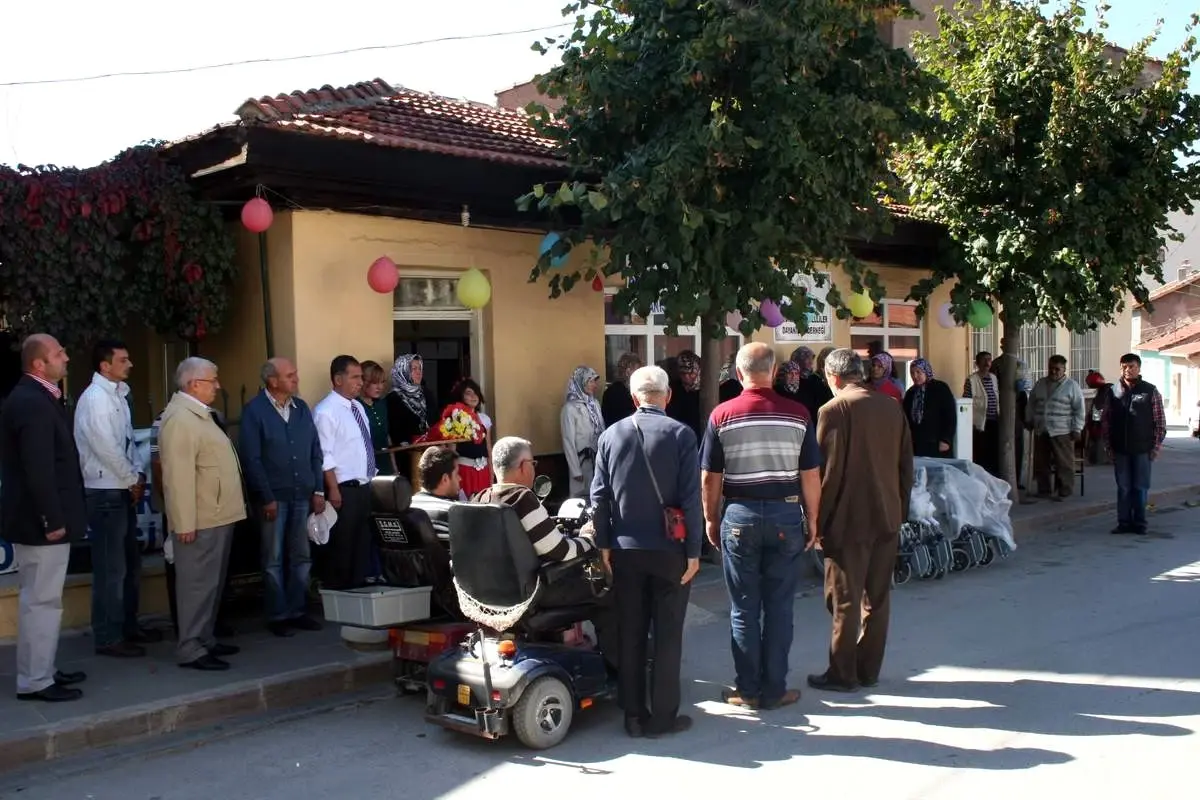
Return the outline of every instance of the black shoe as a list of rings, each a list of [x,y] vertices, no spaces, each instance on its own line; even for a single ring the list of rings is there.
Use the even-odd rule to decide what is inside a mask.
[[[663,736],[668,736],[685,732],[691,729],[693,724],[692,718],[686,715],[677,715],[671,726],[665,730],[661,731],[644,731],[645,738],[657,739]]]
[[[182,668],[187,668],[202,671],[224,671],[230,669],[230,664],[210,654],[207,654],[197,659],[187,663],[183,663],[179,665]]]
[[[285,621],[272,621],[267,624],[267,629],[275,636],[283,638],[293,637],[296,631]]]
[[[296,629],[304,631],[319,631],[323,629],[322,623],[309,615],[306,614],[287,621],[287,624]]]
[[[877,678],[871,679],[867,679],[860,677],[858,681],[858,685],[863,688],[867,688],[869,689],[877,687],[879,682]]]
[[[130,643],[141,645],[161,643],[164,639],[164,635],[162,631],[154,629],[140,628],[134,634],[125,636],[125,640]]]
[[[86,673],[81,671],[69,672],[56,671],[54,678],[55,685],[64,686],[68,686],[84,682],[87,678]]]
[[[1113,535],[1118,535],[1129,534],[1133,532],[1131,528],[1126,525],[1120,524],[1109,532]]]
[[[1134,527],[1131,531],[1134,535],[1143,536],[1147,535],[1147,527]]]
[[[827,673],[816,675],[808,675],[807,682],[810,687],[820,690],[844,693],[852,693],[858,690],[858,685],[845,684],[832,680]]]
[[[52,703],[73,701],[81,698],[83,694],[81,690],[60,685],[56,683],[36,692],[22,693],[17,693],[17,699],[24,701],[39,701]]]
[[[122,641],[110,645],[100,646],[95,648],[95,654],[100,655],[118,658],[138,658],[146,656],[146,651],[144,647],[127,641]]]
[[[217,658],[221,658],[235,655],[240,652],[240,647],[222,643],[218,643],[209,649],[209,654]]]
[[[626,718],[624,724],[625,731],[630,738],[643,738],[645,734],[643,722],[640,719],[636,718]]]

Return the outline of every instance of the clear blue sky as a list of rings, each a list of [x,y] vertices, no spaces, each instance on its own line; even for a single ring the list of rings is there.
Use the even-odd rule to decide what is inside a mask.
[[[561,24],[562,0],[442,0],[438,2],[348,0],[307,8],[302,4],[244,0],[211,0],[186,10],[147,0],[114,0],[104,3],[21,2],[10,0],[0,7],[0,28],[6,35],[0,54],[0,83],[72,77],[112,72],[169,69],[249,59],[274,58],[467,34],[491,33]],[[550,63],[530,50],[533,33],[471,41],[445,43],[281,63],[247,65],[174,75],[114,78],[78,83],[0,87],[0,162],[89,166],[147,138],[174,140],[231,119],[235,108],[249,97],[329,85],[338,86],[379,77],[395,85],[491,103],[496,91],[526,80]],[[1119,44],[1131,42],[1151,31],[1157,17],[1166,19],[1158,53],[1181,42],[1187,11],[1197,0],[1112,0],[1110,37]]]

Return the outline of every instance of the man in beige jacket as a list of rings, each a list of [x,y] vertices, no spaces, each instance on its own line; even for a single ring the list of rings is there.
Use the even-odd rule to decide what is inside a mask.
[[[167,518],[171,521],[179,631],[177,655],[180,666],[206,671],[227,670],[231,665],[222,658],[238,653],[237,647],[218,643],[212,633],[231,546],[234,525],[247,517],[240,467],[231,441],[217,424],[211,407],[220,388],[216,364],[193,356],[181,362],[175,373],[178,390],[163,413],[160,437],[160,458]]]

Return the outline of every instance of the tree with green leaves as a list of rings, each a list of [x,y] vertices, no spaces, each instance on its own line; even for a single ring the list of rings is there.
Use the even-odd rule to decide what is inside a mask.
[[[645,315],[658,303],[671,327],[700,323],[706,339],[724,338],[727,314],[740,312],[744,334],[764,324],[758,301],[792,299],[781,310],[804,331],[808,301],[794,288],[797,275],[813,275],[821,263],[842,263],[853,276],[851,289],[879,288],[878,279],[853,259],[846,240],[887,222],[878,191],[893,144],[908,134],[919,73],[909,55],[880,41],[876,22],[887,15],[911,13],[906,0],[616,0],[601,3],[577,0],[563,10],[576,18],[571,34],[534,45],[544,53],[556,44],[562,61],[540,79],[540,91],[563,104],[553,117],[543,112],[536,123],[540,131],[557,142],[572,171],[559,185],[538,185],[517,201],[522,208],[541,210],[560,222],[562,238],[535,265],[531,281],[547,276],[552,297],[602,275],[621,274],[626,281],[614,299],[620,310]],[[701,387],[706,408],[714,405],[720,363],[706,357]],[[585,241],[595,245],[591,257],[557,262]],[[845,316],[836,286],[828,299]]]
[[[952,245],[929,277],[913,287],[911,297],[925,304],[936,287],[950,281],[956,319],[967,320],[972,301],[985,301],[999,310],[1003,328],[1003,356],[997,361],[1001,386],[1002,466],[1017,495],[1013,456],[1017,340],[1021,325],[1046,324],[1083,332],[1111,322],[1131,297],[1146,303],[1145,274],[1162,281],[1160,254],[1167,240],[1182,238],[1168,226],[1168,213],[1187,207],[1200,195],[1200,163],[1196,159],[1200,127],[1200,100],[1186,89],[1197,54],[1192,22],[1185,43],[1160,62],[1148,58],[1153,35],[1123,52],[1107,44],[1103,6],[1095,25],[1089,29],[1082,2],[1071,0],[1049,15],[1043,2],[976,0],[959,4],[953,15],[939,10],[940,37],[917,37],[913,45],[919,64],[940,84],[924,106],[931,125],[900,148],[893,164],[918,214],[946,224]]]

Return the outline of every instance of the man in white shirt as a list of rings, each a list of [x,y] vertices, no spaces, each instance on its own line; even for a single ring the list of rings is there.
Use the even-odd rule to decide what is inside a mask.
[[[91,538],[92,581],[92,627],[96,654],[122,658],[144,657],[144,644],[161,641],[161,633],[140,628],[138,621],[141,569],[141,548],[138,539],[136,507],[146,486],[146,467],[138,457],[134,441],[127,381],[132,365],[126,345],[116,340],[99,341],[93,352],[94,373],[90,384],[81,394],[74,413],[74,432],[83,474]]]
[[[365,586],[370,564],[371,542],[369,481],[378,474],[366,409],[357,399],[363,384],[361,364],[350,355],[340,355],[332,360],[330,371],[333,390],[314,408],[314,419],[322,450],[326,500],[337,512],[337,521],[331,531],[328,544],[318,548],[324,551],[321,561],[324,588],[341,590]]]

